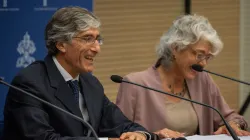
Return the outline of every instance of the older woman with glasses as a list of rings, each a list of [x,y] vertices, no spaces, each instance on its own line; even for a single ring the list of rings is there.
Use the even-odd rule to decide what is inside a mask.
[[[156,64],[143,71],[129,74],[124,77],[126,80],[164,91],[173,94],[189,99],[208,104],[220,110],[223,115],[237,134],[238,136],[250,135],[250,133],[246,131],[247,127],[247,124],[243,117],[237,114],[230,108],[221,95],[219,89],[210,76],[206,73],[199,73],[190,68],[194,64],[198,64],[205,67],[212,58],[220,53],[223,47],[223,45],[216,31],[205,17],[196,15],[185,15],[175,20],[169,30],[161,37],[160,42],[156,49],[158,57]],[[229,134],[218,114],[211,109],[198,105],[170,96],[162,94],[130,84],[122,83],[120,86],[117,98],[116,103],[127,117],[131,120],[142,125],[150,131],[154,132],[162,138],[187,136],[197,134],[203,135],[222,134]]]

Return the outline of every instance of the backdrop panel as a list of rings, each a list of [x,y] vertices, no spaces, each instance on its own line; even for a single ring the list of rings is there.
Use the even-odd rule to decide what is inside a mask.
[[[46,54],[46,50],[44,38],[44,29],[48,21],[54,12],[59,8],[65,6],[77,6],[84,7],[92,11],[92,7],[93,3],[92,0],[21,0],[1,0],[0,7],[0,46],[1,50],[0,61],[0,77],[6,81],[11,82],[12,78],[16,75],[19,70],[25,67],[31,63],[36,60],[42,60]],[[3,118],[3,109],[8,88],[3,85],[0,85],[0,123]]]

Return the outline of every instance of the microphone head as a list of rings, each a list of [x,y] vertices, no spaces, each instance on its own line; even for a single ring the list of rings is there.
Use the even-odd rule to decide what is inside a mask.
[[[192,69],[196,71],[201,72],[203,71],[203,67],[202,66],[197,64],[194,64],[190,67],[192,67]]]
[[[109,78],[114,82],[118,83],[122,83],[122,79],[123,79],[121,76],[117,75],[113,75]]]

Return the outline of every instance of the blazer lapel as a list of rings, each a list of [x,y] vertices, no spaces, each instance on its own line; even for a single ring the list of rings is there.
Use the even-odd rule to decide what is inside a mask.
[[[75,102],[74,97],[70,88],[67,84],[63,77],[60,73],[55,64],[51,56],[47,56],[45,59],[45,63],[47,70],[51,86],[55,88],[56,88],[55,96],[70,112],[82,118],[82,115],[78,105]]]
[[[88,86],[87,83],[85,83],[84,79],[80,76],[79,78],[81,87],[82,89],[82,94],[84,98],[84,100],[86,104],[87,112],[88,110],[89,120],[90,122],[92,127],[95,129],[95,121],[94,117],[95,119],[94,112],[93,113],[94,109],[95,111],[93,101],[95,101],[94,97],[91,95],[95,95],[90,92],[92,92]]]
[[[194,81],[196,80],[186,80],[189,93],[190,97],[190,99],[195,101],[199,101],[201,97],[200,97],[201,95],[198,84],[200,83],[195,83]],[[200,110],[202,106],[194,103],[192,103],[194,107],[195,111],[199,111]]]
[[[55,97],[60,100],[63,105],[70,111],[74,114],[81,118],[83,118],[79,107],[75,100],[73,96],[72,90],[70,88],[67,84],[66,82],[62,81],[58,86],[58,87],[55,93]]]

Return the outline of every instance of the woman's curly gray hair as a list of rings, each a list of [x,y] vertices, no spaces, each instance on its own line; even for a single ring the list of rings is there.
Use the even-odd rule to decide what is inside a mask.
[[[156,47],[156,51],[158,58],[160,64],[166,67],[168,67],[171,65],[172,61],[173,54],[172,53],[172,49],[176,49],[178,51],[185,49],[185,48],[189,46],[187,45],[194,44],[199,41],[202,40],[208,41],[212,46],[212,55],[216,55],[222,50],[223,46],[223,44],[218,35],[216,31],[209,22],[208,19],[202,16],[196,15],[183,15],[175,20],[169,30],[161,37],[159,45]]]
[[[60,9],[56,11],[52,18],[48,23],[45,30],[45,36],[46,46],[48,50],[48,54],[52,55],[56,55],[59,51],[56,47],[56,43],[59,42],[71,42],[73,36],[77,34],[82,31],[85,31],[92,27],[93,28],[99,28],[101,24],[98,18],[93,14],[86,9],[80,7],[74,6],[76,7],[70,6],[68,7],[60,8]]]

